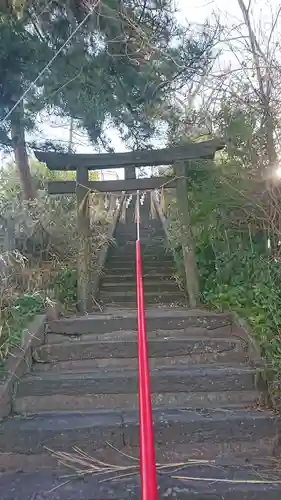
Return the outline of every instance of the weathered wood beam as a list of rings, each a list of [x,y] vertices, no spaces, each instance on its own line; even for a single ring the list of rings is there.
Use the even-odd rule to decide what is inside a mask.
[[[167,177],[156,177],[154,178],[130,179],[111,181],[88,181],[86,186],[89,190],[94,191],[96,190],[100,192],[120,192],[124,191],[129,192],[133,192],[139,190],[152,190],[157,189],[166,184],[169,188],[175,186],[177,182]],[[74,194],[76,191],[76,181],[48,181],[48,194]]]
[[[77,266],[77,305],[79,312],[88,313],[91,307],[91,266],[91,239],[90,222],[89,203],[88,190],[83,186],[88,184],[88,171],[85,167],[77,170],[77,182],[78,184],[76,192],[77,202],[77,223],[78,243]]]
[[[125,206],[124,220],[125,224],[131,223],[134,222],[135,213],[136,201],[136,195],[132,195],[132,198],[128,206]],[[125,181],[130,180],[136,180],[136,168],[134,167],[125,167],[124,169],[124,173]]]
[[[185,161],[203,158],[208,159],[212,159],[216,151],[223,149],[224,143],[220,140],[211,140],[186,145],[155,150],[141,150],[123,153],[86,154],[71,154],[51,152],[35,151],[35,155],[38,160],[46,164],[50,170],[75,170],[84,167],[90,170],[98,170],[110,168],[138,167],[147,166],[169,165],[179,161]]]

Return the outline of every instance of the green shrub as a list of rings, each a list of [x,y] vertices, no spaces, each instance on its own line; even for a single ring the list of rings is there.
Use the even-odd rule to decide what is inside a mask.
[[[252,204],[249,196],[244,197],[241,185],[244,181],[239,172],[232,179],[230,175],[225,183],[221,171],[215,180],[210,176],[203,184],[189,183],[189,204],[200,279],[200,288],[202,295],[202,302],[211,307],[221,311],[235,311],[248,322],[260,346],[262,355],[275,372],[276,380],[281,380],[281,260],[272,257],[273,253],[280,253],[278,227],[275,228],[270,215],[270,195],[267,199],[268,209]],[[170,244],[174,249],[181,243],[181,232],[175,206],[175,200],[172,201],[169,212],[170,224]],[[182,262],[177,267],[184,278],[184,267]],[[245,190],[251,191],[251,181],[247,180]],[[268,235],[270,235],[272,251],[267,246]],[[178,257],[182,260],[180,252]]]
[[[0,359],[5,359],[13,347],[21,346],[24,330],[32,319],[38,314],[42,313],[45,308],[45,301],[40,294],[29,295],[28,293],[15,298],[10,298],[2,301],[1,305],[0,328]]]
[[[53,288],[55,297],[59,302],[63,304],[66,309],[71,311],[75,310],[77,302],[77,274],[76,270],[68,266],[62,266],[60,270],[57,274],[51,286]]]

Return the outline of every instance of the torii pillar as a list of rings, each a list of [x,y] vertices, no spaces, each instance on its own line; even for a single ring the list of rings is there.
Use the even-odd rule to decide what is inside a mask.
[[[125,215],[125,224],[129,224],[133,222],[134,222],[135,218],[136,196],[134,194],[128,208],[126,208]],[[126,167],[124,168],[125,174],[125,179],[136,179],[136,168],[134,167]]]

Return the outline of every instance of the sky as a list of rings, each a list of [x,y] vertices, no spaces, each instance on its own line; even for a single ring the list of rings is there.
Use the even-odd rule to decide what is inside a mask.
[[[178,17],[179,21],[183,23],[183,19],[192,23],[203,24],[205,20],[210,18],[214,10],[224,12],[225,10],[225,0],[176,0],[175,2],[179,10]],[[49,117],[43,115],[38,126],[38,132],[32,136],[40,140],[46,138],[61,141],[63,145],[68,143],[69,131],[69,120],[59,121],[57,117]],[[77,131],[72,138],[75,146],[76,152],[83,153],[89,153],[94,152],[94,149],[87,139],[86,134],[82,134],[81,131]],[[126,151],[126,147],[125,145],[114,130],[110,130],[110,135],[113,139],[113,146],[116,152]],[[232,0],[227,7],[228,14],[230,17],[239,15],[239,10],[237,6],[237,0]],[[117,174],[114,172],[113,176]]]
[[[212,10],[216,7],[221,8],[223,5],[223,0],[215,0],[211,2],[207,0],[176,0],[176,4],[179,10],[178,18],[181,23],[185,17],[190,23],[203,23],[206,18],[210,17]],[[60,120],[56,117],[50,117],[46,115],[42,115],[38,124],[38,131],[31,136],[33,140],[59,140],[63,144],[67,144],[69,137],[69,120]],[[94,153],[95,149],[89,142],[86,135],[77,130],[73,135],[73,141],[76,153]],[[127,150],[126,146],[120,138],[115,130],[110,130],[110,136],[112,139],[112,144],[116,152],[123,152]],[[124,174],[123,169],[107,171],[102,174],[105,179],[123,178]]]
[[[180,22],[185,21],[194,24],[203,24],[206,20],[211,18],[214,10],[224,24],[229,25],[238,24],[242,21],[242,17],[237,0],[231,0],[226,5],[225,0],[174,0],[179,10],[177,15]],[[43,115],[38,124],[38,129],[36,133],[32,135],[32,139],[47,140],[59,140],[63,144],[67,144],[69,136],[69,120],[62,121],[55,117]],[[73,141],[76,153],[96,153],[95,148],[89,142],[86,135],[80,130],[75,130],[73,137]],[[280,0],[272,0],[266,4],[263,0],[255,0],[255,9],[254,13],[259,20],[261,18],[260,14],[261,8],[263,13],[262,17],[265,29],[267,28],[266,23],[266,13],[270,12],[270,9],[276,9],[280,4]],[[111,129],[109,132],[112,139],[112,144],[116,152],[126,151],[126,146],[119,137],[117,132]],[[120,168],[106,173],[104,178],[123,178],[123,172]],[[231,56],[227,53],[222,57],[226,58],[226,64]],[[271,7],[265,7],[266,5]]]

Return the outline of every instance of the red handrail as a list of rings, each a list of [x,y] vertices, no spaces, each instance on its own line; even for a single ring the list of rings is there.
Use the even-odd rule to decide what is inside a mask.
[[[140,463],[141,485],[142,492],[141,497],[142,500],[157,500],[158,496],[154,438],[151,397],[147,338],[144,299],[141,250],[139,235],[139,195],[137,198],[137,230],[136,253],[136,270],[137,292],[137,311],[138,333],[138,352],[139,374],[139,409],[140,431]]]

